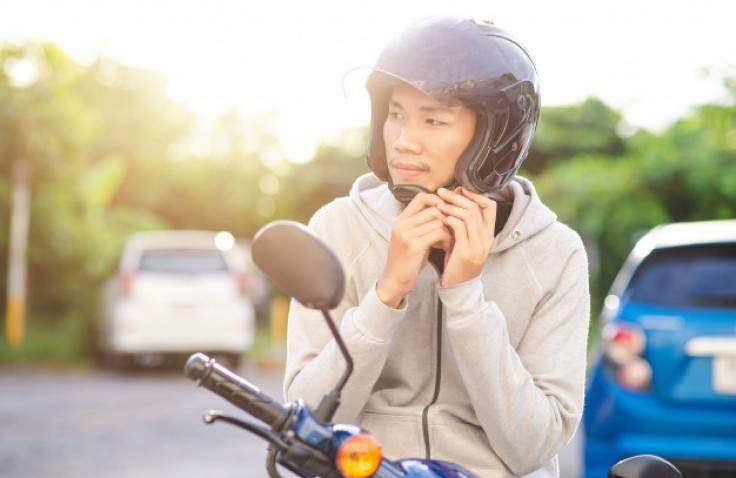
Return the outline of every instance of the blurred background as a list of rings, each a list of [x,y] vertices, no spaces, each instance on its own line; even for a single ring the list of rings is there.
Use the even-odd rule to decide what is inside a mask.
[[[729,0],[674,2],[662,0],[576,1],[436,1],[158,0],[3,0],[0,4],[0,292],[3,313],[0,331],[0,364],[87,368],[94,363],[103,285],[117,274],[125,241],[136,232],[174,229],[228,231],[244,251],[256,329],[254,343],[243,353],[248,363],[279,371],[283,357],[285,302],[278,292],[270,289],[247,259],[249,240],[260,227],[276,218],[306,222],[318,207],[347,192],[354,178],[368,171],[365,160],[369,106],[367,98],[346,72],[372,63],[386,40],[409,23],[428,14],[449,13],[489,19],[516,35],[531,50],[541,74],[543,111],[537,134],[521,174],[533,180],[542,199],[584,238],[591,260],[590,281],[593,303],[591,348],[595,345],[597,316],[605,294],[634,242],[649,228],[668,222],[736,217],[736,30],[732,26],[736,4]]]
[[[543,113],[538,132],[522,174],[533,179],[543,200],[585,238],[591,257],[591,283],[595,311],[638,233],[662,222],[733,217],[736,206],[736,62],[733,57],[736,32],[729,23],[736,13],[736,4],[727,0],[694,2],[640,1],[555,1],[440,2],[234,1],[109,0],[101,3],[66,0],[4,0],[0,17],[0,286],[7,336],[8,314],[23,318],[13,345],[2,339],[0,361],[37,360],[85,361],[90,357],[99,286],[115,272],[125,238],[137,231],[184,228],[229,231],[240,241],[247,241],[266,222],[283,217],[305,222],[320,205],[347,192],[353,179],[367,170],[364,158],[369,111],[367,97],[342,77],[352,68],[370,65],[385,41],[411,21],[433,13],[453,13],[491,19],[523,40],[533,53],[541,73]]]

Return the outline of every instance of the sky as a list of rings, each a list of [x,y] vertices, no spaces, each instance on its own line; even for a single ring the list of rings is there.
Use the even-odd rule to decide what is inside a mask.
[[[275,111],[279,135],[288,157],[296,160],[307,159],[318,142],[349,128],[366,125],[369,117],[368,99],[360,87],[342,80],[350,69],[372,65],[382,46],[406,25],[430,14],[452,14],[492,21],[521,40],[533,55],[541,78],[542,106],[570,105],[594,95],[621,112],[630,125],[657,131],[686,114],[692,106],[723,99],[722,77],[736,71],[736,0],[250,0],[0,0],[0,44],[39,40],[54,42],[75,60],[86,64],[103,55],[133,67],[157,70],[166,76],[169,96],[184,103],[205,119],[236,108],[250,114]]]

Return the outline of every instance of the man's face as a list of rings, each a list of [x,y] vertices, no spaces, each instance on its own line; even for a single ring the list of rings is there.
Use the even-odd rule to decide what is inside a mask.
[[[389,101],[389,113],[383,128],[383,136],[386,147],[386,156],[390,175],[394,184],[410,184],[422,186],[432,191],[451,182],[454,177],[455,164],[472,139],[475,131],[476,113],[465,106],[447,107],[417,89],[407,85],[402,84],[395,87]]]

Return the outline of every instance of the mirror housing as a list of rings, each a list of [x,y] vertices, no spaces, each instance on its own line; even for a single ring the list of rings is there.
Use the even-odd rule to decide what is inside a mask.
[[[621,460],[610,469],[608,474],[608,478],[682,478],[682,475],[676,467],[666,460],[654,455],[638,455]]]
[[[269,223],[257,232],[252,243],[251,252],[254,263],[262,270],[277,287],[306,307],[319,310],[329,310],[335,308],[341,301],[344,293],[345,281],[344,272],[335,254],[319,239],[303,225],[294,221],[280,220]]]

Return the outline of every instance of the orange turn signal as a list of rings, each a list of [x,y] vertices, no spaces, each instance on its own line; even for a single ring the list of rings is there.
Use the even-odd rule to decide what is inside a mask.
[[[378,469],[382,460],[382,449],[380,443],[373,437],[367,434],[360,434],[349,437],[341,444],[337,452],[336,463],[338,469],[344,478],[370,478]]]

